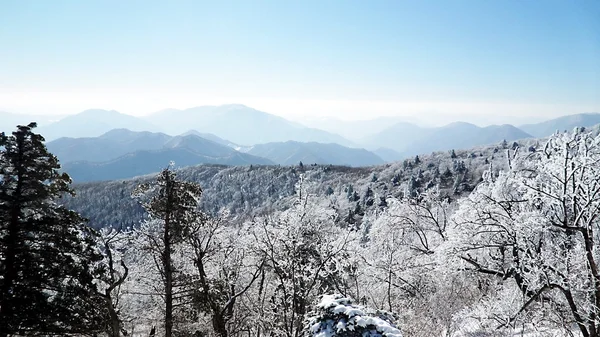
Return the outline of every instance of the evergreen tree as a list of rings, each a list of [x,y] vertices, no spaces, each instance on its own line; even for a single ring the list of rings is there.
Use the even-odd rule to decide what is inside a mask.
[[[178,280],[179,273],[175,268],[172,257],[176,245],[181,243],[189,237],[195,223],[205,218],[197,209],[202,190],[198,184],[180,181],[176,179],[175,172],[168,168],[160,172],[154,184],[143,184],[137,187],[133,195],[140,200],[143,206],[150,216],[151,220],[159,223],[161,237],[153,237],[154,232],[149,235],[149,248],[159,262],[157,266],[162,277],[163,285],[165,308],[164,326],[165,332],[165,337],[171,337],[173,333],[174,292],[182,286]]]
[[[325,193],[327,194],[325,195],[329,195],[327,196],[334,194],[334,191],[332,187],[330,186],[328,186]]]
[[[303,336],[308,337],[316,336],[323,337],[345,336],[348,337],[402,337],[401,331],[395,326],[394,315],[389,312],[373,309],[359,305],[353,303],[351,299],[338,294],[332,295],[323,295],[320,301],[309,314],[309,316],[305,321]]]
[[[20,126],[10,135],[0,134],[0,336],[31,334],[44,335],[57,334],[88,333],[101,329],[104,313],[94,281],[95,277],[94,265],[99,261],[100,257],[94,247],[93,232],[78,214],[57,204],[55,200],[65,193],[71,193],[69,175],[59,172],[60,166],[56,157],[47,151],[42,136],[31,131],[37,124],[31,123],[27,126]]]

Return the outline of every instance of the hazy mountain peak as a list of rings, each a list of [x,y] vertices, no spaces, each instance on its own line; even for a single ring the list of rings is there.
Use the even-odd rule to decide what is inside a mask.
[[[386,130],[365,139],[365,143],[369,144],[372,149],[378,149],[376,153],[386,159],[398,158],[437,151],[468,148],[481,145],[492,144],[504,140],[509,141],[531,137],[531,135],[509,124],[488,126],[483,128],[468,122],[458,121],[441,127],[433,128],[421,128],[405,123],[398,123]],[[379,150],[380,147],[392,149],[393,153],[387,149]]]
[[[141,139],[148,141],[152,138],[157,140],[161,139],[166,141],[166,140],[171,137],[163,133],[158,132],[142,131],[133,131],[129,129],[125,128],[117,128],[109,131],[97,137],[103,139],[109,139],[120,142],[131,141]]]
[[[144,117],[149,121],[165,128],[169,134],[180,134],[185,130],[193,129],[201,133],[214,135],[231,143],[248,145],[291,140],[304,141],[315,141],[329,143],[335,142],[353,147],[353,143],[338,135],[317,129],[308,128],[275,115],[271,114],[240,104],[230,104],[217,106],[203,106],[182,110],[171,111],[167,113],[160,112]]]
[[[180,136],[176,136],[170,139],[165,145],[166,148],[181,147],[186,147],[192,149],[196,147],[204,147],[208,145],[218,147],[223,150],[229,153],[234,150],[194,134],[190,134],[188,135]]]
[[[189,130],[181,134],[180,136],[194,135],[201,136],[202,134],[202,133],[196,130],[192,129]]]
[[[476,125],[468,122],[460,121],[455,121],[457,122],[453,122],[441,127],[442,128],[480,128]]]
[[[546,137],[558,131],[571,130],[576,127],[589,127],[600,124],[600,113],[590,112],[583,113],[564,116],[538,123],[532,124],[521,125],[520,128],[521,129],[536,137]]]
[[[249,149],[247,153],[262,157],[267,158],[281,165],[295,165],[302,161],[305,164],[327,164],[357,166],[367,166],[381,164],[385,161],[375,154],[364,149],[351,148],[333,143],[328,143],[287,141],[285,142],[275,142],[256,145]]]
[[[190,130],[180,135],[182,136],[193,135],[194,135],[207,139],[216,143],[236,149],[237,149],[243,146],[241,146],[230,141],[219,137],[211,133],[203,133],[196,130]]]
[[[160,131],[158,127],[142,119],[113,110],[93,109],[88,109],[77,114],[67,116],[60,120],[45,127],[40,127],[39,132],[48,140],[56,139],[62,137],[96,137],[102,135],[111,130],[125,128],[134,131]]]
[[[513,130],[517,130],[521,132],[525,132],[524,131],[510,124],[502,124],[500,125],[490,125],[482,128],[482,129],[487,130],[497,130],[504,129],[509,130],[509,129]]]
[[[98,137],[102,137],[106,138],[116,136],[128,135],[132,135],[138,133],[130,130],[126,128],[115,128],[117,129],[113,129],[105,133]]]

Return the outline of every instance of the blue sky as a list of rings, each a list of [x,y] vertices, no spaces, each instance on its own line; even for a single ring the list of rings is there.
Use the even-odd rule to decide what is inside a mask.
[[[384,115],[456,116],[479,120],[505,118],[539,119],[549,116],[600,110],[600,1],[550,0],[341,1],[75,1],[0,1],[0,109],[13,112],[74,113],[86,108],[110,108],[133,114],[143,114],[169,107],[183,108],[203,104],[242,103],[288,117],[299,118],[327,115],[350,119]]]

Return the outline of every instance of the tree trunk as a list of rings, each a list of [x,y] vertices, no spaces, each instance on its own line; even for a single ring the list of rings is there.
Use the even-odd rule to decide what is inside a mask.
[[[109,330],[110,337],[120,337],[121,335],[121,322],[119,318],[117,313],[112,304],[112,299],[109,295],[106,299],[108,302],[108,307],[110,323],[110,332]]]
[[[108,333],[109,337],[121,337],[123,331],[126,336],[126,333],[122,326],[122,322],[119,317],[118,313],[113,304],[111,293],[112,289],[109,288],[103,296],[106,303],[106,307],[108,311],[109,315],[109,328]],[[122,283],[123,279],[118,282]],[[111,267],[112,270],[112,263],[110,263]]]
[[[165,220],[164,235],[164,253],[163,266],[165,273],[165,337],[172,337],[173,319],[173,296],[172,292],[173,288],[173,277],[171,261],[171,249],[169,221],[169,216],[168,213]]]
[[[222,314],[218,313],[214,313],[212,319],[213,328],[217,336],[222,337],[227,337],[228,333],[226,327],[226,321]]]
[[[170,175],[167,175],[165,189],[167,194],[164,230],[164,235],[163,239],[164,243],[163,262],[163,266],[165,274],[165,337],[172,337],[173,321],[173,274],[171,256],[171,213],[173,210],[173,197],[174,190],[173,183]]]

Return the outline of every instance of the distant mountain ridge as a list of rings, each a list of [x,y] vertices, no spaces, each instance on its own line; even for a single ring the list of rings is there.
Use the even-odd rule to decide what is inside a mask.
[[[114,129],[98,137],[72,138],[61,138],[47,143],[48,149],[57,156],[63,165],[63,169],[68,172],[76,182],[130,178],[134,176],[147,174],[158,171],[173,160],[178,167],[202,164],[243,165],[274,165],[275,163],[285,165],[296,165],[303,160],[308,164],[316,163],[325,164],[341,164],[359,166],[382,164],[383,160],[374,154],[362,149],[347,148],[337,144],[304,143],[294,142],[258,145],[253,148],[247,147],[242,148],[251,151],[238,151],[239,145],[209,134],[217,142],[198,136],[200,133],[192,130],[182,135],[173,137],[162,133],[136,132],[125,129]],[[284,156],[289,160],[281,160]]]
[[[205,134],[192,130],[181,135],[172,137],[166,134],[145,131],[139,132],[126,129],[115,129],[96,137],[84,137],[78,138],[64,137],[51,141],[46,144],[49,150],[58,157],[61,162],[85,161],[94,162],[102,162],[112,160],[132,152],[147,150],[150,151],[177,148],[186,148],[210,157],[228,156],[238,150],[240,146],[226,140],[210,134]],[[199,135],[206,135],[212,139],[205,138]]]
[[[64,137],[51,141],[46,144],[49,150],[58,157],[61,162],[83,161],[98,162],[108,161],[129,153],[142,150],[160,150],[172,137],[162,133],[154,133],[146,131],[141,132],[137,132],[126,129],[115,129],[96,137],[86,137],[78,138]]]
[[[583,113],[579,114],[568,115],[538,123],[523,125],[518,127],[508,124],[480,127],[470,123],[458,122],[435,128],[425,128],[410,123],[400,122],[376,134],[361,139],[360,143],[364,145],[369,149],[373,149],[377,151],[381,148],[391,149],[400,155],[398,159],[434,151],[468,148],[496,143],[504,140],[511,141],[528,138],[537,138],[546,137],[557,131],[570,131],[576,127],[590,127],[600,124],[600,113]],[[388,151],[387,153],[377,152],[381,157],[389,161],[395,156]]]
[[[149,122],[164,128],[167,133],[178,134],[185,130],[193,129],[203,133],[210,133],[237,144],[252,145],[273,142],[280,142],[290,140],[304,142],[335,143],[346,146],[355,147],[354,143],[341,136],[318,129],[306,127],[287,120],[281,117],[264,112],[239,104],[216,106],[202,106],[183,110],[171,109],[163,110],[144,117]]]
[[[417,124],[412,117],[398,117],[389,116],[387,117],[378,117],[373,119],[359,120],[344,120],[328,117],[314,118],[303,121],[302,124],[309,127],[321,129],[333,133],[338,134],[352,141],[360,143],[360,139],[383,131],[393,125],[402,122],[407,122],[413,124]]]
[[[408,123],[398,123],[379,133],[363,139],[363,143],[372,148],[387,148],[391,149],[404,157],[420,154],[453,149],[461,149],[496,143],[505,140],[510,141],[532,137],[531,135],[509,124],[480,127],[473,124],[462,122],[455,122],[442,127],[432,128],[424,128]]]
[[[558,131],[570,131],[576,127],[591,127],[600,124],[600,113],[580,113],[582,114],[569,115],[549,120],[541,123],[521,125],[519,128],[536,137],[546,137]]]
[[[205,133],[199,132],[195,130],[189,130],[189,131],[182,134],[182,136],[188,135],[193,134],[191,135],[196,135],[205,139],[207,139],[219,144],[227,146],[236,149],[243,147],[242,145],[236,144],[228,140],[219,137],[211,133]]]
[[[247,153],[270,159],[274,162],[283,165],[295,165],[301,162],[305,164],[327,164],[351,166],[369,166],[382,164],[386,162],[375,154],[364,149],[348,148],[334,143],[326,144],[312,142],[304,143],[291,141],[281,142],[261,144],[251,147]]]
[[[70,115],[54,123],[41,127],[36,131],[43,135],[45,139],[49,141],[63,137],[70,137],[74,138],[85,137],[96,137],[114,129],[125,128],[134,131],[141,131],[160,132],[162,129],[142,119],[113,110],[91,109],[74,115]]]
[[[203,138],[193,134],[171,137],[161,133],[137,132],[121,129],[115,129],[99,137],[91,138],[62,138],[47,144],[49,150],[57,155],[62,164],[62,168],[71,175],[74,181],[79,182],[98,180],[105,180],[122,179],[157,172],[173,161],[177,167],[191,166],[201,164],[246,165],[273,165],[273,161],[245,153],[238,152],[234,149]]]
[[[48,141],[57,140],[48,144],[63,162],[79,160],[96,161],[107,161],[126,154],[141,150],[161,150],[173,134],[189,135],[193,134],[231,149],[247,152],[255,145],[280,143],[293,142],[326,144],[333,143],[358,149],[363,147],[375,153],[377,157],[389,162],[432,151],[466,148],[499,142],[503,140],[510,141],[531,137],[545,137],[559,130],[571,130],[577,126],[589,127],[600,123],[600,113],[588,113],[569,115],[534,124],[523,125],[519,128],[509,124],[480,127],[466,122],[456,122],[440,127],[424,127],[403,121],[389,124],[402,119],[398,117],[377,118],[369,121],[341,121],[337,129],[352,137],[355,142],[333,133],[303,126],[295,122],[239,104],[217,106],[204,106],[182,110],[168,109],[143,117],[135,117],[112,110],[92,109],[54,121],[57,116],[23,115],[0,112],[0,124],[8,133],[18,124],[25,124],[38,117],[41,122],[38,130]],[[325,161],[350,164],[360,162],[347,159],[341,162],[335,151],[328,155],[322,155],[327,152],[321,144],[320,153],[310,154],[314,150],[305,145],[295,146],[278,144],[278,151],[286,147],[294,159],[303,158],[307,161]],[[133,139],[122,130],[120,136],[116,130],[125,129],[142,132]],[[290,163],[292,159],[286,160],[281,153],[273,157],[276,162]],[[321,118],[324,128],[336,123],[335,119]],[[114,143],[121,135],[128,140],[117,144]],[[63,137],[82,138],[75,142]],[[264,146],[253,149],[258,152]],[[363,162],[375,162],[372,158]],[[267,154],[278,152],[272,149]],[[192,129],[184,134],[181,132]]]
[[[369,150],[384,148],[391,149],[405,157],[424,151],[446,148],[468,147],[487,144],[505,139],[507,141],[530,136],[541,137],[549,135],[557,130],[570,130],[576,126],[589,127],[600,123],[600,113],[584,113],[565,116],[538,123],[522,125],[518,128],[508,124],[496,126],[480,127],[467,123],[459,122],[436,128],[419,126],[415,124],[406,122],[407,118],[393,117],[383,117],[362,121],[343,121],[330,118],[319,118],[320,123],[310,124],[318,128],[306,127],[298,123],[239,104],[216,106],[202,106],[183,110],[167,109],[142,117],[131,116],[112,110],[90,109],[74,115],[69,115],[56,121],[61,116],[37,115],[24,115],[5,112],[0,112],[0,127],[7,131],[12,130],[18,124],[25,124],[35,120],[39,122],[38,131],[49,141],[63,137],[96,137],[114,129],[126,128],[135,131],[161,132],[171,135],[178,135],[192,128],[200,137],[237,149],[258,144],[292,141],[305,142],[332,143],[358,148],[365,147]],[[339,135],[319,129],[337,130],[353,139],[353,142]],[[396,156],[387,154],[387,160]]]
[[[62,169],[70,175],[75,182],[102,181],[131,178],[137,176],[144,175],[157,172],[168,166],[170,162],[174,162],[175,167],[185,167],[203,164],[219,164],[231,166],[256,164],[267,165],[274,165],[270,160],[241,153],[235,151],[226,156],[218,157],[212,157],[200,154],[186,147],[175,147],[175,148],[156,150],[143,150],[127,154],[116,159],[107,162],[97,163],[85,161],[73,162],[69,162],[62,165]]]

